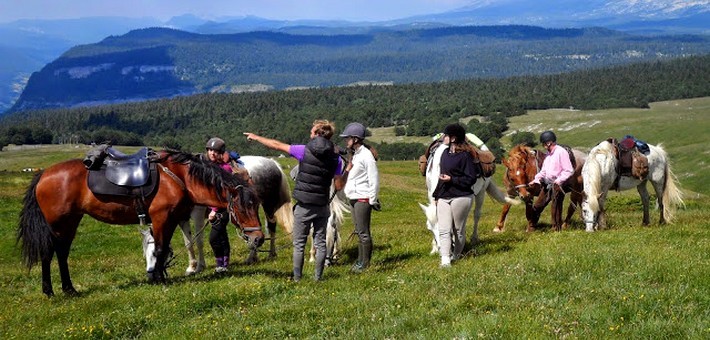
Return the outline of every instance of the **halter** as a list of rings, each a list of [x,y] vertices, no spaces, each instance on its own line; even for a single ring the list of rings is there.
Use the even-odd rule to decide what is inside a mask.
[[[261,231],[261,226],[257,227],[252,227],[246,228],[241,227],[238,229],[240,236],[245,242],[249,243],[249,237],[244,233],[250,232]],[[234,221],[238,221],[237,217],[233,210],[234,205],[233,201],[233,197],[230,191],[227,189],[228,203],[228,209],[230,217]],[[242,189],[244,186],[240,184],[235,187],[235,190]]]

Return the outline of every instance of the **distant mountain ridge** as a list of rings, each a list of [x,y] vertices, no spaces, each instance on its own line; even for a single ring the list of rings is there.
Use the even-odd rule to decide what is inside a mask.
[[[472,0],[469,5],[452,11],[377,22],[355,22],[332,20],[274,20],[252,16],[224,17],[211,21],[189,14],[174,17],[165,22],[150,17],[138,18],[101,17],[60,20],[21,20],[9,23],[0,23],[0,49],[3,53],[3,60],[0,64],[0,113],[13,105],[26,85],[30,74],[56,58],[73,46],[97,42],[109,36],[120,36],[132,30],[151,27],[167,27],[189,32],[205,34],[229,34],[259,31],[274,31],[299,35],[334,35],[371,34],[384,31],[405,31],[430,28],[456,26],[526,25],[550,28],[569,28],[602,27],[624,32],[647,34],[710,34],[710,0],[536,0]]]
[[[547,74],[636,62],[710,53],[710,36],[659,37],[635,36],[600,28],[574,29],[549,29],[531,26],[495,26],[444,27],[403,31],[382,31],[365,34],[337,35],[300,35],[266,31],[234,34],[206,35],[162,28],[134,30],[122,36],[113,36],[95,44],[76,46],[32,76],[12,111],[131,101],[207,92],[242,92],[309,87],[320,87],[375,83],[379,84],[431,82],[469,78],[495,78],[523,75]]]

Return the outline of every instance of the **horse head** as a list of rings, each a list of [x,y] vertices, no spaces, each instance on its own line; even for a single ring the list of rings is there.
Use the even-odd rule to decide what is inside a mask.
[[[146,260],[146,274],[149,281],[152,282],[162,281],[167,275],[168,260],[161,271],[162,272],[156,272],[156,270],[158,259],[156,255],[156,251],[155,242],[150,229],[140,230],[142,238],[142,247],[144,256]],[[166,258],[171,260],[173,256],[172,248],[169,248],[169,253]]]
[[[242,234],[242,238],[246,241],[250,249],[255,249],[259,247],[264,243],[265,237],[261,227],[261,223],[258,215],[258,211],[260,202],[256,193],[252,186],[247,184],[239,184],[235,186],[227,188],[228,198],[228,209],[232,223],[238,226]]]
[[[509,153],[509,158],[502,160],[507,169],[506,175],[509,181],[523,201],[530,202],[535,195],[537,188],[530,188],[528,185],[533,179],[538,170],[537,152],[533,149],[527,146],[521,144],[514,147]]]

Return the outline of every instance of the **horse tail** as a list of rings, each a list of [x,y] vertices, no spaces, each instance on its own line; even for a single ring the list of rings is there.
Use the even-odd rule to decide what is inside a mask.
[[[30,269],[42,259],[51,255],[53,244],[51,230],[41,209],[37,201],[36,194],[36,188],[44,171],[40,171],[35,175],[28,188],[23,201],[23,208],[20,214],[19,226],[17,232],[17,236],[16,243],[22,241],[21,250],[21,255],[26,266]]]
[[[664,149],[660,145],[656,145],[657,149],[662,155],[665,160],[665,165],[664,188],[661,201],[663,205],[663,216],[669,224],[673,221],[677,207],[684,204],[682,191],[680,189],[679,183],[676,175],[672,172],[669,160]]]
[[[596,158],[596,154],[592,154],[587,159],[582,169],[583,184],[587,202],[591,211],[595,213],[599,211],[599,204],[598,200],[601,190],[601,166]],[[599,153],[598,149],[596,152]]]
[[[492,179],[488,178],[483,180],[491,180],[487,187],[486,191],[490,197],[500,203],[507,204],[516,205],[520,204],[520,200],[511,198],[505,193],[498,188],[495,183]]]
[[[293,206],[290,193],[290,189],[287,177],[282,171],[281,184],[279,198],[283,204],[279,207],[275,213],[275,216],[281,223],[288,234],[291,234],[292,232],[294,220],[293,219]]]

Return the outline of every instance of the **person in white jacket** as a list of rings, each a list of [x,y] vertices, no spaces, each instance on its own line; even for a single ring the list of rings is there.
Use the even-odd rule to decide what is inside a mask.
[[[358,252],[358,258],[351,270],[357,274],[369,267],[372,254],[373,244],[371,234],[371,213],[373,209],[380,210],[380,205],[378,196],[379,190],[379,176],[376,161],[376,150],[374,156],[370,147],[364,144],[365,134],[365,127],[360,123],[355,122],[347,125],[340,136],[347,139],[347,147],[352,156],[342,177],[347,177],[344,192],[353,207],[352,215],[356,233],[359,239]]]

